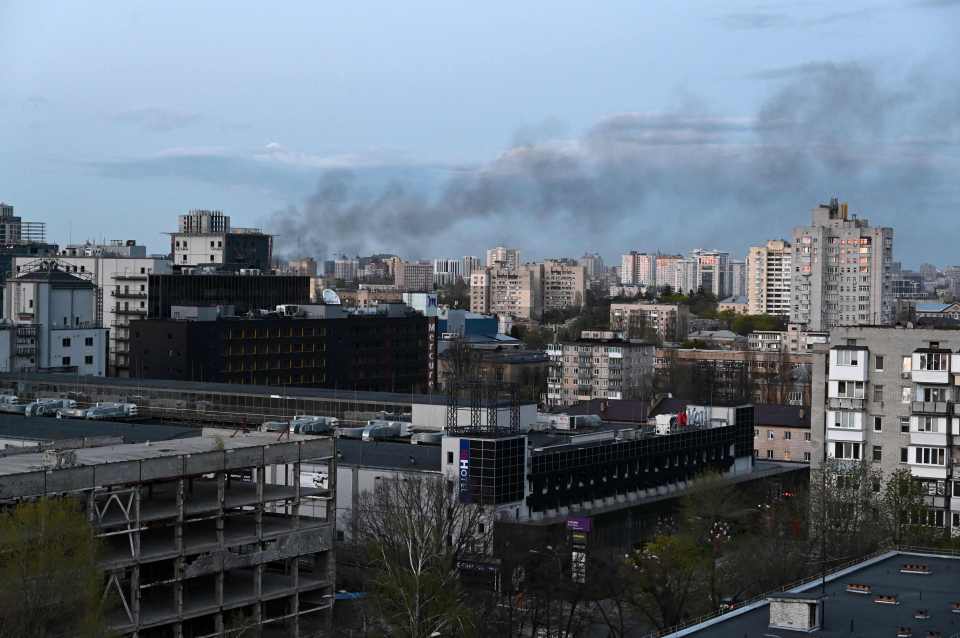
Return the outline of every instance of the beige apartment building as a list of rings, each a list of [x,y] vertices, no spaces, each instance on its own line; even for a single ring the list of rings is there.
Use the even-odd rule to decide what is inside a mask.
[[[653,382],[655,354],[656,349],[654,344],[626,338],[622,332],[602,331],[583,331],[578,341],[548,344],[547,351],[550,362],[548,371],[546,403],[548,407],[562,407],[593,399],[628,399],[648,396]]]
[[[508,315],[519,319],[537,320],[541,318],[543,309],[541,284],[543,268],[541,264],[527,264],[514,271],[503,268],[490,268],[472,273],[470,295],[472,312],[484,314]]]
[[[644,327],[654,330],[659,340],[679,342],[687,338],[688,332],[689,310],[687,306],[676,304],[635,303],[613,303],[610,307],[610,329],[628,333],[632,330],[637,331],[642,331]]]
[[[542,276],[543,306],[544,310],[559,309],[575,306],[582,306],[585,300],[587,275],[585,266],[575,265],[561,261],[545,260],[542,266]]]

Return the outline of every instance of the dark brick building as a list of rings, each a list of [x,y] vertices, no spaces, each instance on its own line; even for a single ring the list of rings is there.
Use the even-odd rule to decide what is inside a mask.
[[[168,319],[144,319],[131,326],[131,377],[268,385],[284,385],[368,391],[402,392],[425,391],[433,382],[435,354],[430,336],[432,318],[412,313],[406,316],[352,315],[336,318],[267,317],[261,318],[222,318],[211,321],[195,321]]]

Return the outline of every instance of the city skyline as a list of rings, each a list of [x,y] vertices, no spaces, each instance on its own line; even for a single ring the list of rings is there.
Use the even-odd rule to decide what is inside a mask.
[[[960,54],[952,26],[958,5],[946,1],[885,4],[860,3],[839,14],[819,5],[769,9],[746,4],[695,13],[670,5],[592,7],[590,30],[572,6],[546,13],[529,8],[487,7],[482,16],[424,4],[412,4],[404,16],[373,3],[371,10],[295,5],[265,14],[232,10],[228,25],[216,19],[223,7],[191,7],[196,19],[183,23],[177,7],[111,7],[49,14],[42,6],[6,5],[0,10],[0,77],[8,88],[0,108],[11,133],[0,157],[0,194],[28,218],[47,221],[51,240],[64,244],[110,227],[112,236],[138,236],[153,252],[163,247],[167,216],[194,208],[222,209],[242,224],[276,232],[280,253],[395,252],[413,258],[468,254],[509,241],[533,259],[596,249],[608,259],[633,249],[678,252],[706,244],[743,256],[751,244],[786,236],[814,205],[837,195],[876,225],[898,226],[899,260],[922,251],[931,260],[948,264],[950,237],[925,233],[930,224],[945,223],[957,212],[960,198],[949,177],[957,171],[956,66],[936,63]],[[168,47],[167,34],[175,34],[180,46]]]

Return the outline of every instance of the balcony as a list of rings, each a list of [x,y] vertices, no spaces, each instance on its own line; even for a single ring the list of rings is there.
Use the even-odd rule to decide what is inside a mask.
[[[947,471],[946,467],[942,466],[922,465],[910,463],[909,466],[912,476],[917,478],[934,479],[947,479]]]
[[[931,432],[911,431],[910,436],[910,445],[919,446],[927,446],[946,447],[947,443],[947,436],[945,432]]]
[[[118,298],[141,299],[147,299],[148,293],[144,291],[115,291],[111,291],[111,296]]]
[[[866,348],[846,347],[835,347],[830,350],[829,361],[829,381],[858,381],[865,382],[868,377],[868,367],[869,353]]]
[[[138,316],[145,317],[147,314],[147,308],[116,308],[115,313],[119,315]]]
[[[842,409],[859,411],[864,409],[865,402],[865,398],[835,397],[829,397],[829,408],[833,410]]]
[[[948,402],[942,401],[913,401],[911,405],[911,411],[914,413],[924,414],[947,415],[950,411]]]
[[[124,273],[113,274],[113,279],[119,281],[148,281],[148,274]]]
[[[826,437],[828,441],[858,442],[862,444],[865,440],[865,435],[862,430],[842,428],[827,427]]]

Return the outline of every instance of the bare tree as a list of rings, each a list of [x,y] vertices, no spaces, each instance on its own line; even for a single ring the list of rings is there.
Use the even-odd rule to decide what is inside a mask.
[[[855,461],[826,458],[820,467],[811,471],[810,486],[810,539],[814,543],[813,550],[818,556],[823,565],[862,556],[877,548],[884,538],[879,513],[882,474],[865,461]]]
[[[76,501],[64,498],[46,498],[33,502],[20,503],[0,515],[0,596],[0,638],[96,637],[104,635],[103,608],[101,597],[103,576],[96,563],[98,546],[92,529]]]
[[[389,635],[410,638],[426,638],[437,633],[444,635],[473,635],[476,631],[473,611],[465,602],[459,583],[457,560],[470,555],[483,555],[489,547],[489,525],[484,525],[483,509],[476,505],[459,502],[448,489],[446,482],[441,478],[409,477],[379,480],[376,489],[361,496],[358,511],[358,540],[366,549],[374,571],[372,579],[376,617]]]

